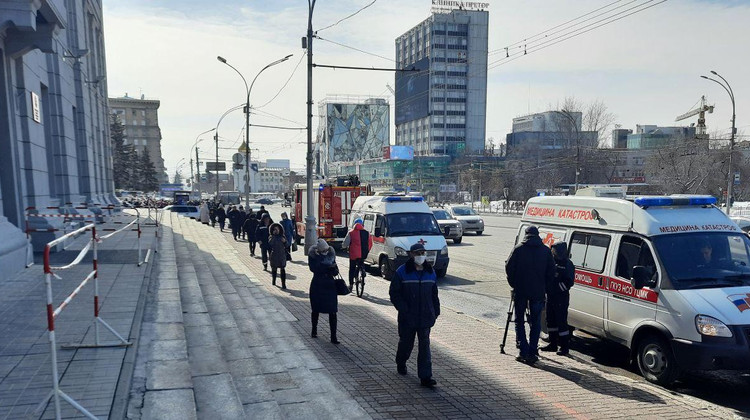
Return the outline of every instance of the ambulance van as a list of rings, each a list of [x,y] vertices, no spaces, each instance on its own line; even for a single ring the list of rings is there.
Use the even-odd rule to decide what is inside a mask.
[[[663,385],[671,384],[685,370],[750,370],[750,240],[716,205],[715,197],[681,195],[608,198],[583,189],[577,196],[531,198],[527,203],[516,239],[521,242],[525,228],[533,224],[539,228],[541,238],[547,246],[563,240],[569,245],[569,256],[576,268],[575,285],[570,292],[569,325],[588,333],[626,346],[646,380]]]
[[[373,245],[364,264],[378,268],[385,279],[390,280],[398,267],[409,259],[408,251],[413,244],[420,243],[425,247],[428,262],[433,265],[438,278],[446,276],[449,260],[447,243],[432,212],[421,196],[398,195],[386,193],[380,195],[370,196],[359,196],[352,206],[351,213],[356,216],[351,218],[352,224],[357,217],[362,218],[366,230],[372,235]]]

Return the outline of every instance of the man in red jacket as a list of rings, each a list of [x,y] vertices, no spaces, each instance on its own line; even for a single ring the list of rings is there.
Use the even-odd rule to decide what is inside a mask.
[[[350,261],[349,270],[349,288],[354,291],[354,280],[363,268],[364,260],[372,247],[372,238],[367,230],[364,229],[363,223],[362,219],[358,218],[354,220],[354,226],[347,234],[342,245],[343,248],[348,248]]]

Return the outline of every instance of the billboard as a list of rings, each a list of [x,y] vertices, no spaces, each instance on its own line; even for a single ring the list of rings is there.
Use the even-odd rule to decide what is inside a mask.
[[[399,72],[396,73],[395,107],[395,122],[397,125],[417,119],[425,117],[429,115],[429,87],[430,83],[429,70],[429,56],[418,61],[413,66],[419,71]]]
[[[412,146],[390,146],[389,159],[392,160],[404,160],[408,161],[413,160],[414,156],[414,151]]]
[[[325,150],[324,157],[326,163],[343,162],[381,158],[383,147],[389,146],[389,128],[390,106],[384,101],[377,103],[345,104],[341,103],[325,103],[325,132],[323,136]]]

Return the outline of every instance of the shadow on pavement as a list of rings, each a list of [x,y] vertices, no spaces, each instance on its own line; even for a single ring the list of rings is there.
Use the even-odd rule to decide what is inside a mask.
[[[665,404],[665,401],[657,395],[640,389],[626,386],[620,383],[613,382],[605,378],[600,374],[595,371],[584,371],[570,367],[564,367],[556,361],[545,358],[540,360],[535,366],[540,369],[554,374],[561,378],[574,383],[583,388],[589,391],[608,396],[627,399],[652,404]]]
[[[477,282],[471,280],[465,279],[465,278],[449,274],[443,278],[438,280],[438,287],[445,286],[466,286],[473,285]]]

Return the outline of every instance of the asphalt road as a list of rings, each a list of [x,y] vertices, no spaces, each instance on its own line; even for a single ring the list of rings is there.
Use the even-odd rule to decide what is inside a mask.
[[[504,273],[504,264],[514,245],[520,218],[515,216],[484,215],[485,230],[482,236],[471,234],[465,236],[461,244],[449,243],[450,263],[447,276],[439,282],[441,305],[503,329],[506,323],[510,292]],[[737,415],[750,418],[750,372],[734,372],[704,372],[688,373],[671,388],[673,392],[707,401],[733,410]],[[571,357],[590,363],[601,370],[645,382],[638,372],[628,361],[628,350],[576,330],[572,346]],[[365,298],[376,304],[388,304],[388,282],[379,276],[370,274],[367,278]],[[266,207],[274,220],[279,220],[281,212],[291,210],[275,205]],[[342,272],[346,273],[348,269],[348,258],[338,258]],[[511,343],[508,347],[509,354],[514,352]]]

